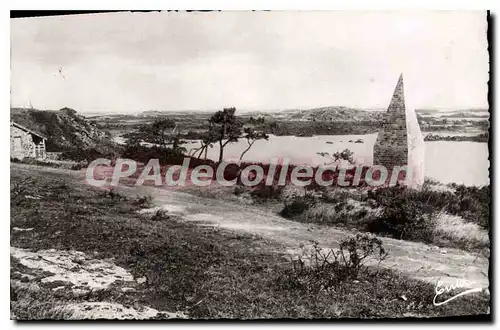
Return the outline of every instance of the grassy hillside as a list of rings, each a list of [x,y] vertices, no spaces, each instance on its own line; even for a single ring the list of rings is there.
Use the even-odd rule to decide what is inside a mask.
[[[40,133],[48,137],[47,146],[47,151],[66,151],[78,149],[87,149],[94,148],[100,150],[108,149],[112,144],[109,134],[101,130],[93,123],[87,120],[72,109],[66,108],[56,111],[44,111],[35,109],[15,108],[11,108],[11,120],[16,122],[32,130]]]

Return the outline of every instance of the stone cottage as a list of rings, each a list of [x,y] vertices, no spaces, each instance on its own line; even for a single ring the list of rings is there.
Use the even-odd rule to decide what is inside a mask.
[[[10,127],[10,158],[16,158],[20,160],[25,158],[46,159],[46,152],[45,143],[47,138],[46,137],[23,126],[14,122],[11,122]]]

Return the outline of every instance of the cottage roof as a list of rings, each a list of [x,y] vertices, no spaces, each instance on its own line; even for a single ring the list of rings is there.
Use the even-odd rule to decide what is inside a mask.
[[[11,125],[19,128],[32,134],[44,139],[46,139],[48,138],[43,135],[27,128],[19,124],[12,121],[11,120]]]

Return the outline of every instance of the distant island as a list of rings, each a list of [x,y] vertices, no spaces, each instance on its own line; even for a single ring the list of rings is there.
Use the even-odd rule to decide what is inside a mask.
[[[488,142],[489,138],[489,134],[487,133],[483,133],[473,136],[446,136],[431,134],[427,135],[424,139],[424,141],[460,141],[481,142]]]

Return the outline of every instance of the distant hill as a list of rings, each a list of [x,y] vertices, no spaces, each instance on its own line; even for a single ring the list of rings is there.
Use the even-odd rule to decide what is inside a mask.
[[[212,111],[190,110],[167,110],[163,111],[159,110],[148,110],[140,112],[137,116],[142,117],[159,117],[177,115],[185,116],[186,115],[200,115],[205,116],[210,115],[215,112],[219,110],[217,109]]]
[[[476,114],[473,112],[465,112],[459,113],[455,112],[449,115],[443,115],[440,117],[445,118],[489,118],[489,114]]]
[[[330,106],[326,107],[323,107],[305,110],[285,110],[272,115],[281,119],[303,121],[320,121],[327,122],[331,121],[338,122],[378,121],[382,120],[386,109],[358,109],[341,106]],[[455,118],[475,117],[480,118],[489,118],[488,109],[465,109],[450,111],[443,111],[436,109],[416,109],[417,116],[437,116]]]
[[[414,110],[418,113],[425,114],[449,113],[456,113],[477,112],[487,112],[490,110],[486,108],[464,108],[462,109],[418,109]]]
[[[327,107],[323,107],[306,110],[287,110],[280,113],[282,117],[289,120],[310,121],[321,121],[326,122],[333,121],[337,122],[368,121],[378,121],[383,119],[384,112],[378,111],[370,111],[357,109],[341,106],[331,106]]]
[[[11,108],[11,112],[10,116],[11,120],[24,126],[47,137],[47,151],[65,151],[79,149],[87,149],[94,148],[101,151],[105,151],[113,144],[108,134],[100,129],[93,123],[89,121],[72,109],[66,108],[56,111],[19,108]]]

